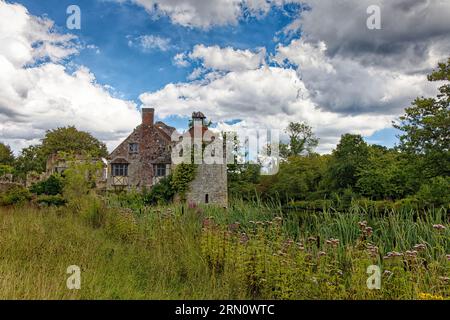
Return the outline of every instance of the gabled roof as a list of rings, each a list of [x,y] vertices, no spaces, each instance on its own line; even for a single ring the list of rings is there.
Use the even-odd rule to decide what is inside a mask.
[[[153,128],[158,135],[159,136],[167,142],[170,143],[171,141],[171,133],[176,130],[174,129],[176,128],[171,127],[160,121],[155,124],[151,126],[146,126]],[[131,133],[109,154],[108,159],[112,159],[112,155],[119,149],[123,146],[122,145],[128,141],[132,135],[144,129],[146,125],[142,124],[140,124],[134,129],[132,133]]]

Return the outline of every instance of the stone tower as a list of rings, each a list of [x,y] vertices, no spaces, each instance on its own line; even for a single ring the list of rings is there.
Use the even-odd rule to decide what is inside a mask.
[[[228,207],[227,168],[225,151],[222,153],[220,163],[207,163],[203,160],[201,164],[197,164],[196,172],[196,176],[190,184],[190,188],[186,193],[186,199],[188,203],[205,204],[211,204],[223,207]],[[200,112],[194,112],[192,116],[192,121],[193,127],[200,124],[202,129],[201,130],[202,141],[206,144],[211,143],[205,137],[212,135],[212,134],[204,124],[205,116]],[[190,131],[192,138],[194,131],[192,127]],[[208,152],[206,148],[204,152]]]

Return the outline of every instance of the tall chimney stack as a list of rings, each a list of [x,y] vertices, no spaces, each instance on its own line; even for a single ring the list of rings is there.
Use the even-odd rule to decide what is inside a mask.
[[[154,108],[142,108],[142,124],[151,126],[152,125],[154,124]]]

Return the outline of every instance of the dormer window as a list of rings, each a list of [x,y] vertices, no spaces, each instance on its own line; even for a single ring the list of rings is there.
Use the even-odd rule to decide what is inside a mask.
[[[129,146],[129,153],[134,154],[138,153],[139,151],[139,144],[137,143],[130,143]]]

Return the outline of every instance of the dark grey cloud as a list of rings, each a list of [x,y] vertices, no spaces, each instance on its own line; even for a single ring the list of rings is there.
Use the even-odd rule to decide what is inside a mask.
[[[395,0],[391,1],[371,0],[344,0],[340,1],[326,0],[309,0],[312,10],[304,12],[301,18],[302,30],[311,41],[324,41],[327,45],[329,56],[339,55],[360,61],[365,65],[372,65],[386,67],[401,70],[422,70],[431,67],[430,62],[436,55],[450,54],[450,0]],[[379,5],[381,10],[381,30],[368,30],[366,23],[368,16],[366,9],[371,5]]]

